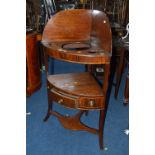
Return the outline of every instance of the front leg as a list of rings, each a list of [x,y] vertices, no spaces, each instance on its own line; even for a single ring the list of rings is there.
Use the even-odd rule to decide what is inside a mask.
[[[100,149],[103,149],[104,148],[103,141],[103,130],[105,119],[105,111],[104,110],[100,110],[100,114],[99,123],[99,141]]]
[[[50,90],[48,88],[48,94],[47,92],[48,98],[48,108],[47,113],[44,119],[44,122],[46,122],[49,118],[51,114],[52,108],[53,103],[52,98],[50,94]]]

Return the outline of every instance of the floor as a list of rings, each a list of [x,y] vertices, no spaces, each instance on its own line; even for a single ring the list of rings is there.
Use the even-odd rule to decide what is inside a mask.
[[[26,147],[27,151],[27,155],[103,155],[101,154],[108,155],[129,155],[129,136],[124,133],[124,130],[129,127],[129,107],[123,105],[123,91],[125,84],[125,73],[124,73],[120,88],[119,94],[117,100],[114,99],[114,89],[112,89],[106,120],[105,124],[104,133],[104,142],[105,146],[104,150],[100,150],[98,142],[98,136],[84,131],[71,131],[63,128],[59,122],[56,117],[50,117],[47,122],[43,122],[43,119],[46,114],[47,108],[47,103],[46,84],[45,73],[42,73],[42,85],[41,89],[36,92],[31,96],[27,98],[26,108],[27,112],[26,121],[27,128],[26,134],[27,142],[26,140],[27,145]],[[82,65],[74,64],[65,62],[55,61],[54,72],[56,73],[79,72],[84,71],[84,66]],[[98,127],[98,111],[90,111],[87,117],[83,114],[82,121],[89,125],[93,127]],[[66,114],[73,115],[77,110],[69,110],[55,103],[53,109],[65,115]]]

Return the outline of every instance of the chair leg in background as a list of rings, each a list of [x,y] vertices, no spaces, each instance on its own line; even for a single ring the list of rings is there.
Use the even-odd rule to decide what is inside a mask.
[[[129,76],[127,76],[126,79],[125,87],[124,94],[124,105],[127,105],[129,102]]]
[[[121,51],[121,54],[119,63],[116,73],[116,81],[115,94],[115,98],[117,99],[119,88],[122,76],[124,65],[124,58],[125,52],[123,48]]]

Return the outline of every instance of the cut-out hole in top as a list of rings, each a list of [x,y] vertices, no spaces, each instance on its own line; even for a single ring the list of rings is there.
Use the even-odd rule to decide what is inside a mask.
[[[68,50],[85,50],[90,48],[91,47],[90,44],[86,43],[76,42],[72,43],[67,43],[62,45],[62,48]]]

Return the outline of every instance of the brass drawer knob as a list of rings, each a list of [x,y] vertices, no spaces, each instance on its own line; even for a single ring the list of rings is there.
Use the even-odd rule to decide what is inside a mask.
[[[89,103],[90,106],[94,106],[95,105],[95,101],[94,100],[90,100]]]
[[[60,99],[58,102],[60,105],[63,101],[63,99]]]

